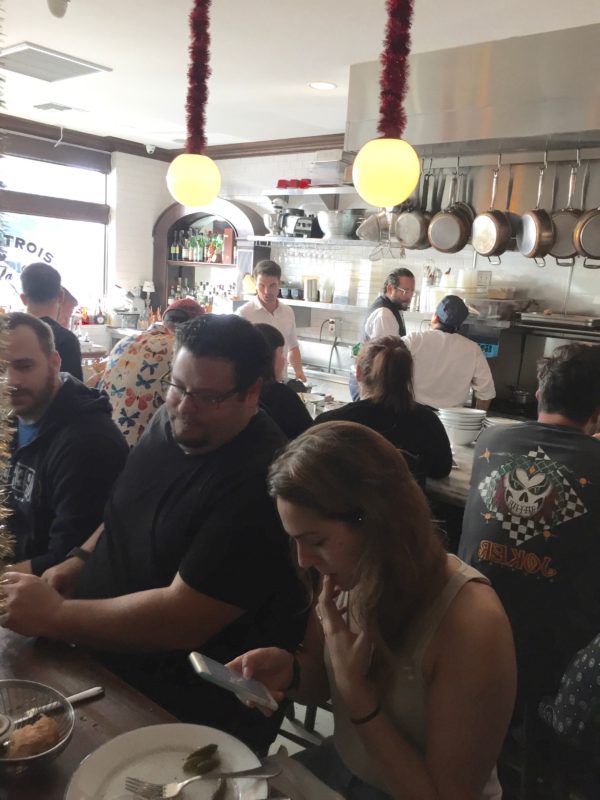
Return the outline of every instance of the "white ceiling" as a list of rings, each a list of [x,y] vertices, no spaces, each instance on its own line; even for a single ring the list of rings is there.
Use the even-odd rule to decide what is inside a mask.
[[[208,144],[223,144],[343,132],[345,125],[349,65],[378,59],[385,25],[385,0],[213,0],[211,14],[211,76],[207,120]],[[7,72],[4,97],[7,114],[101,135],[109,135],[163,147],[182,147],[176,140],[185,138],[185,104],[189,33],[187,17],[193,0],[72,0],[64,19],[52,17],[44,0],[4,0],[4,47],[27,41],[110,67],[113,71],[51,83]],[[600,22],[600,0],[577,0],[568,4],[540,0],[452,0],[415,0],[413,51],[426,51]],[[32,106],[51,101],[78,108],[86,112],[41,112]],[[339,85],[333,92],[316,92],[306,86],[310,80],[331,80]]]

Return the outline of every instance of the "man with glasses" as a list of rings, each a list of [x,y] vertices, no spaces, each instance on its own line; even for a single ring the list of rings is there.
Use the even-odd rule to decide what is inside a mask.
[[[274,505],[266,492],[266,471],[275,453],[286,442],[280,430],[258,406],[262,374],[270,356],[265,340],[252,324],[236,316],[206,314],[177,328],[175,355],[171,371],[163,377],[167,398],[134,449],[105,509],[104,525],[85,543],[81,552],[39,579],[8,573],[5,625],[26,635],[43,635],[94,647],[108,666],[182,720],[225,729],[258,750],[265,750],[277,731],[281,716],[267,719],[258,711],[243,707],[234,696],[197,678],[186,660],[189,650],[197,650],[224,663],[251,648],[273,645],[294,650],[303,639],[306,603]]]
[[[368,316],[365,322],[361,338],[361,344],[369,340],[391,335],[398,336],[405,336],[406,330],[401,311],[408,309],[415,290],[415,275],[407,268],[398,268],[389,273],[386,278],[382,292],[370,307]],[[358,385],[354,374],[350,378],[349,385],[350,393],[353,401],[359,401]]]

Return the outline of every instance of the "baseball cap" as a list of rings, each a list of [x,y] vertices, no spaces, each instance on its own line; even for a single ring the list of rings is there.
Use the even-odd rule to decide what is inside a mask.
[[[166,310],[163,316],[163,321],[177,323],[182,323],[199,316],[204,313],[202,307],[194,300],[190,298],[178,298],[171,303]]]
[[[441,323],[458,330],[467,317],[469,313],[467,306],[461,298],[455,295],[447,295],[439,303],[436,310],[436,315]]]

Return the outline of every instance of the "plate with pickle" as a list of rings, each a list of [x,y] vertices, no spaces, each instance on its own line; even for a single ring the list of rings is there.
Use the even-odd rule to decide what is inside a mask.
[[[173,781],[181,781],[198,774],[208,775],[212,772],[237,771],[261,766],[258,758],[246,745],[231,735],[212,727],[183,723],[172,723],[145,727],[122,734],[107,742],[84,759],[75,772],[66,791],[65,800],[133,800],[137,797],[125,790],[125,777],[133,777],[145,781],[163,784]],[[265,779],[240,778],[224,780],[219,787],[218,780],[203,780],[192,783],[185,790],[185,800],[212,800],[218,790],[219,800],[265,800],[268,796],[268,785]]]

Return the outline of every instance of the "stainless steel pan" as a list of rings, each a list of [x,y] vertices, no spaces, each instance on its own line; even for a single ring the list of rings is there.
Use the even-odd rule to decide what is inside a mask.
[[[395,230],[396,236],[400,243],[408,249],[424,249],[430,246],[428,239],[427,232],[432,216],[428,211],[428,202],[431,173],[427,171],[423,177],[421,197],[421,209],[417,208],[400,213],[396,221]]]
[[[544,210],[540,206],[545,171],[546,167],[542,166],[539,171],[538,194],[535,208],[522,215],[521,222],[516,239],[518,249],[525,257],[534,259],[538,266],[545,266],[544,256],[548,254],[554,242],[555,234],[554,226],[551,216]]]
[[[572,205],[577,177],[577,166],[573,165],[571,169],[569,181],[568,198],[566,207],[552,214],[552,220],[555,230],[555,240],[549,252],[555,258],[558,265],[570,267],[574,265],[577,252],[573,239],[574,229],[582,212],[578,209],[574,209]]]
[[[458,176],[456,172],[452,177],[449,205],[443,210],[434,215],[428,229],[428,238],[431,245],[440,252],[447,253],[455,253],[464,248],[468,241],[471,230],[473,219],[469,212],[469,206],[465,203],[457,203],[456,195]]]
[[[498,257],[508,249],[513,235],[511,220],[507,212],[503,212],[494,208],[499,171],[499,166],[493,170],[492,189],[490,207],[488,211],[477,216],[473,222],[472,233],[472,242],[474,250],[479,254],[488,258]]]
[[[589,269],[596,269],[600,268],[600,207],[581,214],[576,223],[573,233],[573,244],[576,250],[577,254],[584,257],[583,266]],[[587,172],[589,165],[587,165],[583,181],[582,196],[582,205],[586,182]]]

